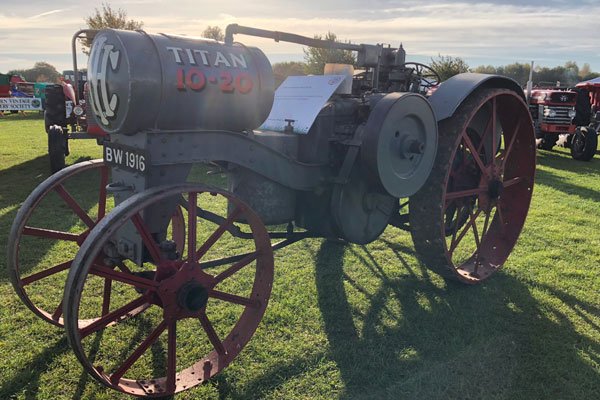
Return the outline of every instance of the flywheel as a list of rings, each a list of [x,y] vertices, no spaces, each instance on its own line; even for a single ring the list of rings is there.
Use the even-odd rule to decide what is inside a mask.
[[[425,182],[433,166],[437,148],[437,122],[431,106],[423,96],[413,93],[391,93],[382,97],[374,106],[364,128],[363,143],[361,150],[361,159],[372,182],[376,183],[390,195],[397,198],[407,197],[417,192]]]

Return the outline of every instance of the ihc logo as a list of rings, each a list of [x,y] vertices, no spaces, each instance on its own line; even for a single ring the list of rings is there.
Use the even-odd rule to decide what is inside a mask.
[[[94,43],[90,56],[88,80],[90,87],[90,101],[94,112],[104,126],[109,124],[108,118],[114,117],[118,106],[118,98],[116,94],[112,94],[109,100],[109,89],[107,83],[107,76],[109,65],[111,70],[117,72],[119,65],[120,51],[113,50],[114,46],[110,44],[106,44],[107,37],[100,37]]]
[[[566,95],[561,95],[560,97],[560,101],[563,102],[567,102],[568,100],[568,96]]]

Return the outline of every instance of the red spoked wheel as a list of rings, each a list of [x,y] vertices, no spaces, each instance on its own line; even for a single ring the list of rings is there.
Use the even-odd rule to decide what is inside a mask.
[[[132,197],[115,208],[88,236],[76,258],[67,280],[64,302],[67,335],[76,355],[87,371],[102,383],[120,391],[140,396],[159,397],[183,391],[209,379],[228,365],[248,343],[261,321],[270,297],[273,278],[273,255],[269,235],[257,215],[246,205],[226,190],[190,183],[154,188]],[[176,257],[165,257],[163,244],[154,239],[163,236],[154,220],[165,208],[165,205],[186,202],[187,253]],[[121,259],[122,268],[119,272],[103,265],[104,251],[116,236],[130,229],[141,238],[147,258],[140,266],[127,259]],[[105,278],[110,280],[113,294],[109,303],[109,312],[88,326],[81,326],[77,321],[100,307],[97,294],[102,292]],[[250,239],[241,239],[229,234],[240,228],[235,221],[244,221],[251,232]],[[124,323],[115,323],[142,304],[152,305]],[[204,219],[210,213],[210,221]]]
[[[476,91],[461,105],[452,117],[441,122],[438,153],[431,175],[421,190],[410,199],[410,228],[417,253],[429,268],[445,277],[457,279],[466,283],[478,283],[490,277],[504,264],[517,241],[525,221],[531,200],[535,173],[535,139],[532,121],[526,105],[519,94],[506,89],[483,88]]]
[[[78,250],[90,232],[114,205],[114,199],[106,189],[110,176],[110,168],[104,165],[103,160],[93,160],[78,163],[60,171],[46,179],[27,198],[20,209],[13,223],[8,243],[8,270],[10,279],[16,292],[27,307],[41,318],[57,326],[63,326],[63,290],[69,269]],[[181,222],[175,224],[174,239],[182,248],[185,228]],[[175,221],[182,221],[182,211],[178,209],[174,217]],[[85,324],[92,322],[88,320],[79,322]]]

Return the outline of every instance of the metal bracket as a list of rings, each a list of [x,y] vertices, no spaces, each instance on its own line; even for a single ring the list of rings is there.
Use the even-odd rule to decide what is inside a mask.
[[[355,132],[353,138],[345,141],[340,142],[340,143],[349,147],[339,172],[338,176],[332,179],[331,181],[336,184],[346,184],[349,180],[351,172],[359,153],[360,148],[362,144],[362,129],[358,128]]]

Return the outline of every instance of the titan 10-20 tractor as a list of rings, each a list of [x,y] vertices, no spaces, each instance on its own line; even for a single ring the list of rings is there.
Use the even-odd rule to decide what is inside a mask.
[[[35,314],[54,325],[63,326],[76,357],[94,378],[113,389],[138,396],[159,397],[183,391],[209,379],[229,365],[250,341],[261,321],[269,301],[274,275],[274,252],[305,238],[324,238],[362,245],[376,240],[386,228],[409,230],[419,257],[426,266],[445,277],[470,285],[485,281],[502,267],[517,241],[529,210],[535,175],[535,139],[533,125],[523,92],[517,83],[505,77],[467,73],[446,80],[429,98],[424,95],[429,87],[439,83],[439,76],[427,66],[406,61],[403,47],[331,42],[286,33],[229,25],[224,42],[183,36],[103,29],[95,35],[88,66],[89,92],[87,108],[105,133],[104,159],[84,162],[63,169],[43,182],[25,201],[13,223],[8,246],[9,276],[18,295]],[[233,41],[240,33],[308,46],[357,52],[357,64],[365,72],[301,78],[300,84],[286,86],[290,91],[312,89],[299,95],[275,93],[272,67],[262,50]],[[193,165],[207,163],[227,175],[226,188],[187,181]],[[330,93],[307,125],[300,124],[301,109],[321,93]],[[39,260],[39,249],[57,250],[51,266]],[[60,214],[59,225],[47,226],[46,210]],[[265,119],[280,123],[280,128],[265,128]]]

